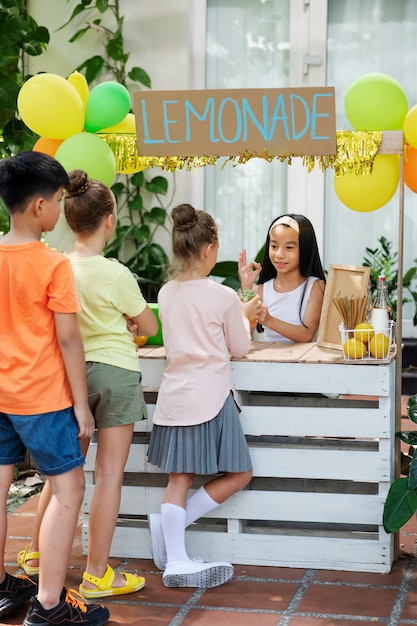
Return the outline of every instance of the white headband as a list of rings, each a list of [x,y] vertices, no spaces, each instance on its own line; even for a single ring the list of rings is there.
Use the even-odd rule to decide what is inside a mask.
[[[274,222],[270,228],[269,233],[271,233],[273,229],[274,228],[279,225],[283,224],[288,226],[292,228],[297,232],[299,233],[299,225],[297,221],[293,218],[287,215],[284,215],[279,218]]]

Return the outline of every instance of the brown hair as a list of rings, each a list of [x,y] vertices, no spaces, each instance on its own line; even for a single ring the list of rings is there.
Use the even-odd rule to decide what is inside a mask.
[[[196,261],[200,260],[203,247],[208,244],[217,244],[218,240],[218,233],[216,224],[212,216],[201,210],[196,210],[189,204],[181,204],[174,208],[171,214],[173,222],[172,243],[173,253],[177,264],[181,269],[188,268]]]
[[[111,190],[105,185],[99,181],[89,178],[86,172],[81,170],[73,170],[68,174],[70,183],[66,190],[64,200],[64,211],[67,222],[72,231],[77,234],[87,235],[95,231],[105,218],[109,215],[113,213],[115,202],[114,196]]]

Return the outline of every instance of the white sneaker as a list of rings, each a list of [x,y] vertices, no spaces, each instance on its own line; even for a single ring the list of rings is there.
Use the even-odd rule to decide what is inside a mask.
[[[161,518],[161,514],[150,514],[148,517],[149,528],[150,532],[150,548],[154,563],[158,569],[164,571],[167,563],[167,556],[165,543],[163,534]]]
[[[179,561],[169,564],[165,569],[162,580],[164,585],[168,587],[186,587],[209,588],[220,586],[232,578],[234,571],[233,566],[229,563],[218,562],[208,563],[202,563],[194,561]]]

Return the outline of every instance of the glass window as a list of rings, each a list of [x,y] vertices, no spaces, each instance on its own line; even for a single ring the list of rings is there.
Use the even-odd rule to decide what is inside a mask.
[[[405,91],[410,109],[417,101],[417,3],[413,0],[402,0],[395,2],[388,0],[376,0],[364,2],[360,0],[331,0],[328,4],[328,39],[327,84],[334,85],[336,90],[337,128],[342,130],[351,128],[344,111],[344,96],[352,82],[358,77],[370,72],[383,72],[395,79]],[[377,248],[379,236],[383,236],[393,242],[395,251],[398,247],[399,203],[399,190],[388,204],[373,212],[359,213],[348,208],[339,201],[334,190],[334,177],[332,172],[326,172],[324,259],[326,266],[330,263],[346,263],[361,264],[365,247]],[[417,234],[417,196],[405,186],[404,271],[410,267],[417,255],[414,244]],[[409,310],[406,306],[402,315],[406,317]]]
[[[206,89],[279,87],[287,87],[289,83],[289,0],[207,0]],[[205,209],[214,216],[219,225],[221,245],[218,260],[237,260],[239,252],[244,245],[250,258],[254,257],[264,241],[268,225],[275,216],[286,212],[286,165],[276,161],[271,164],[259,159],[253,159],[246,164],[234,167],[222,158],[216,166],[205,167]]]

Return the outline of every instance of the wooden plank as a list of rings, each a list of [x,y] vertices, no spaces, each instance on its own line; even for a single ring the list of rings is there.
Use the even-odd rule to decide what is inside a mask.
[[[337,449],[318,447],[317,449],[295,445],[288,448],[283,444],[279,446],[258,445],[249,445],[253,468],[253,476],[259,476],[325,479],[362,481],[367,482],[390,481],[390,468],[386,458],[371,450],[355,450]],[[131,447],[125,469],[126,472],[164,473],[158,468],[147,463],[147,444],[131,445]],[[90,470],[94,467],[95,450],[93,446],[85,469]]]
[[[220,506],[203,517],[213,519],[228,519],[251,520],[255,517],[259,520],[292,522],[296,525],[301,523],[353,525],[379,525],[381,521],[384,499],[381,495],[332,493],[294,492],[279,491],[275,492],[248,490],[236,494]],[[151,487],[135,487],[123,486],[120,510],[120,517],[127,515],[146,516],[150,513],[159,511],[165,488]],[[89,485],[87,489],[83,508],[87,512],[90,505],[94,486]]]
[[[200,557],[207,561],[220,559],[237,564],[282,567],[292,567],[365,572],[388,573],[391,568],[391,548],[388,541],[380,541],[350,538],[344,539],[323,537],[319,538],[308,536],[294,537],[290,535],[235,534],[230,536],[226,533],[212,532],[202,533],[186,531],[186,544],[189,554]],[[110,555],[129,558],[151,558],[149,546],[149,533],[147,528],[116,527]],[[88,541],[87,529],[83,526],[83,550],[86,554]]]
[[[236,389],[243,390],[295,393],[328,393],[388,396],[389,378],[395,373],[395,368],[390,369],[386,366],[369,365],[365,367],[359,367],[346,363],[322,363],[318,364],[308,363],[265,363],[261,362],[248,364],[243,362],[232,361],[233,377]]]
[[[309,354],[310,350],[314,347],[315,343],[306,343],[302,344],[298,343],[299,344],[293,344],[282,356],[280,361],[285,362],[300,362],[305,356]]]
[[[390,416],[385,410],[382,414],[379,409],[335,408],[324,409],[320,407],[291,407],[243,406],[240,416],[243,429],[246,434],[262,434],[291,436],[313,436],[375,438],[383,437],[390,438]]]
[[[161,380],[163,372],[166,366],[166,362],[165,358],[150,358],[140,358],[140,367],[142,374],[142,387],[159,387]]]
[[[392,130],[388,131],[383,131],[382,140],[377,154],[398,154],[402,155],[404,150],[404,138],[402,130]]]
[[[281,361],[289,350],[294,344],[286,342],[256,342],[256,345],[253,345],[246,356],[238,359],[232,359],[232,361],[245,362],[243,363],[262,362],[270,362]]]
[[[320,347],[315,343],[310,350],[299,359],[300,362],[309,363],[326,363],[331,362],[336,363],[340,363],[344,362],[342,350],[333,349]]]
[[[145,345],[144,347],[138,349],[137,352],[139,358],[148,358],[165,359],[166,355],[164,346],[153,346],[149,345],[149,346]]]

